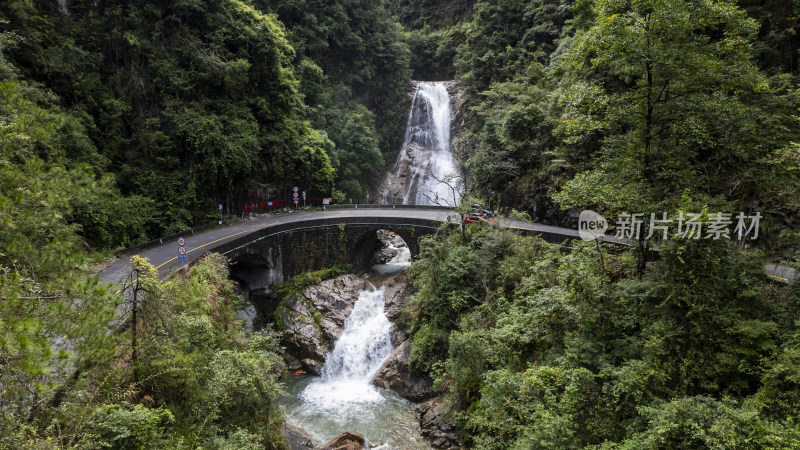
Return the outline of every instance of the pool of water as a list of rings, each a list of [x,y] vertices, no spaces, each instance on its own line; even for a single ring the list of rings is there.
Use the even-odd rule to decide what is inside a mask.
[[[321,380],[318,376],[301,375],[289,377],[285,383],[285,389],[288,395],[280,402],[288,422],[309,432],[316,440],[316,444],[321,445],[345,431],[354,430],[364,435],[369,444],[383,443],[380,449],[431,449],[420,433],[419,423],[411,410],[414,404],[400,397],[391,391],[357,383],[347,384],[315,385],[331,389],[323,392],[312,387],[313,394],[310,398],[301,394],[312,384]],[[329,395],[329,400],[322,398]]]

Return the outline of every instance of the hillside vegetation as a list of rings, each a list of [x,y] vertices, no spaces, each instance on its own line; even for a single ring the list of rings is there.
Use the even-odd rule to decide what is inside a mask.
[[[239,304],[222,258],[210,256],[184,275],[158,282],[149,264],[139,260],[124,292],[98,284],[88,268],[112,251],[216,219],[218,203],[234,215],[248,202],[288,197],[292,186],[339,201],[366,201],[369,189],[395,159],[403,136],[411,79],[454,79],[465,106],[453,145],[467,176],[466,199],[487,198],[506,213],[539,211],[543,222],[572,225],[576,211],[589,208],[612,219],[621,213],[759,213],[762,217],[757,241],[665,239],[657,260],[647,259],[644,242],[616,255],[599,245],[578,243],[565,248],[489,226],[423,240],[422,253],[409,270],[417,291],[410,313],[413,324],[412,370],[432,375],[467,446],[483,448],[800,448],[800,336],[800,286],[777,284],[762,273],[765,258],[798,267],[800,242],[800,3],[792,0],[397,0],[158,0],[3,0],[0,13],[0,448],[279,448],[281,351],[271,331],[248,333],[234,315]]]

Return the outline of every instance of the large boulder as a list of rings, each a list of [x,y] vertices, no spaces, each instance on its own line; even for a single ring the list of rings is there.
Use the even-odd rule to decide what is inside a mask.
[[[294,426],[288,423],[284,422],[281,428],[281,434],[288,449],[289,450],[309,450],[314,449],[313,438],[309,433],[302,429]]]
[[[391,322],[405,324],[404,312],[410,300],[413,288],[409,282],[406,271],[401,271],[383,281],[381,285],[385,287],[385,312],[387,317]]]
[[[313,307],[303,295],[295,295],[284,302],[280,307],[279,312],[282,323],[282,340],[289,354],[299,360],[311,360],[324,361],[325,356],[329,351],[330,344],[324,339],[317,322],[314,321],[315,316]]]
[[[425,375],[417,376],[410,373],[408,365],[408,360],[410,352],[410,341],[406,340],[399,346],[395,350],[382,365],[377,372],[372,381],[373,385],[394,391],[403,397],[412,401],[421,401],[431,397],[433,390],[433,381],[429,376]]]
[[[346,274],[333,279],[323,281],[317,285],[307,287],[302,293],[322,315],[320,326],[328,339],[332,341],[337,339],[341,336],[346,318],[350,315],[354,304],[358,298],[360,293],[366,286],[365,279],[352,274]]]
[[[463,448],[463,441],[457,430],[455,424],[448,414],[448,405],[443,396],[439,396],[415,407],[414,410],[419,420],[422,436],[426,438],[432,446],[437,449],[453,450]]]
[[[305,288],[303,293],[294,295],[281,304],[278,309],[282,324],[282,342],[286,346],[287,352],[302,363],[308,371],[319,374],[327,355],[332,349],[333,342],[341,336],[345,319],[349,316],[361,290],[365,288],[365,280],[355,275],[348,274]]]
[[[364,436],[354,431],[347,431],[334,438],[324,445],[320,450],[362,450],[365,442]]]

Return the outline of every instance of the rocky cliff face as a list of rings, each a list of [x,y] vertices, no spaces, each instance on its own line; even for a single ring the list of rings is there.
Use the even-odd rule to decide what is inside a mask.
[[[431,444],[434,448],[439,449],[453,450],[463,448],[463,441],[457,430],[456,425],[448,413],[449,405],[444,397],[440,396],[415,407],[414,411],[419,418],[422,434]]]
[[[297,359],[288,358],[290,369],[295,370],[301,366],[312,373],[319,374],[326,357],[333,347],[333,342],[342,334],[345,319],[349,316],[361,290],[365,288],[365,280],[359,276],[348,274],[330,280],[326,280],[317,285],[306,288],[302,294],[294,295],[277,308],[282,324],[282,339],[289,355]]]

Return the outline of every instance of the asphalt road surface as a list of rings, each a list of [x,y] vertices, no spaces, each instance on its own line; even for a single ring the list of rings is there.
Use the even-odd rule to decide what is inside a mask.
[[[346,217],[362,217],[366,220],[376,217],[411,218],[444,221],[456,213],[452,210],[440,209],[371,209],[361,206],[359,208],[322,211],[296,212],[272,215],[265,215],[185,236],[186,260],[178,260],[178,245],[175,239],[161,245],[142,250],[136,254],[145,258],[158,269],[161,278],[178,269],[185,263],[190,263],[202,254],[222,244],[261,229],[279,224],[296,223],[314,219]],[[129,255],[119,259],[98,274],[100,282],[116,284],[122,282],[129,272],[132,266]],[[579,238],[577,230],[519,221],[508,221],[501,221],[501,225],[521,229],[553,233],[563,235],[565,239]],[[767,264],[765,268],[770,276],[780,281],[789,282],[797,278],[797,272],[789,267],[771,264]],[[608,236],[607,241],[625,244],[625,242]]]

